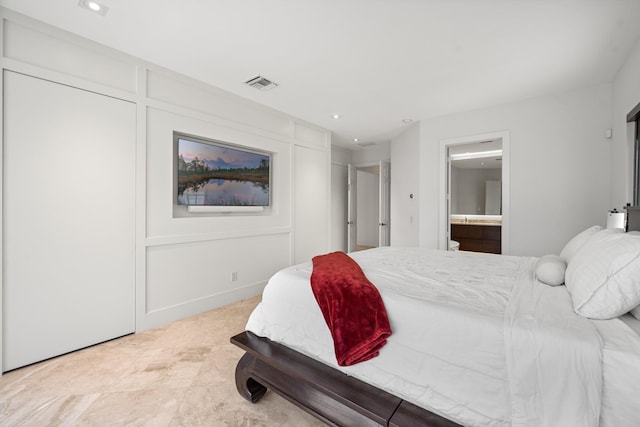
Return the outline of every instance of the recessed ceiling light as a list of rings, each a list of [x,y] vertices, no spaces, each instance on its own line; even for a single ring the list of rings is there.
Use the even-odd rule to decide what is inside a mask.
[[[360,140],[358,138],[354,138],[353,140],[354,142],[358,142]]]
[[[407,118],[405,119],[403,119],[402,122],[406,124],[412,123],[413,121],[413,119]]]
[[[332,117],[334,119],[339,119],[341,116],[338,114],[333,114]]]
[[[78,4],[81,7],[103,16],[105,16],[109,8],[103,4],[93,0],[80,0]]]

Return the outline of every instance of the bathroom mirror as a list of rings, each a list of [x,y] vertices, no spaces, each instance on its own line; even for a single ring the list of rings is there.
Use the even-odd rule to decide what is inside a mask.
[[[451,202],[451,215],[502,215],[502,207],[501,183],[502,177],[502,140],[497,140],[457,145],[450,148],[451,174],[450,192]]]

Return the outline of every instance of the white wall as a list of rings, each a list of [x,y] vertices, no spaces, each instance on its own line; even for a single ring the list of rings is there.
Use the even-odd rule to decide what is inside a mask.
[[[391,213],[394,220],[391,237],[392,245],[418,245],[436,248],[438,236],[438,191],[440,171],[437,161],[437,146],[439,140],[510,129],[512,138],[511,187],[511,254],[536,255],[559,251],[571,236],[592,224],[605,224],[606,210],[614,207],[619,209],[631,201],[633,132],[632,126],[626,123],[626,114],[640,102],[640,43],[639,41],[611,85],[583,89],[570,93],[554,94],[507,105],[427,120],[415,124],[393,140],[391,146],[392,175],[391,184]],[[613,139],[604,139],[604,130],[613,128]],[[415,191],[414,200],[407,196]],[[412,216],[421,220],[411,223]]]
[[[314,147],[294,145],[294,175],[293,179],[294,219],[294,228],[293,263],[297,264],[310,260],[315,256],[328,251],[330,240],[329,224],[330,212],[330,152],[326,150],[318,150]],[[329,141],[325,147],[329,147]]]
[[[135,242],[136,331],[139,331],[258,294],[270,276],[279,269],[329,249],[330,135],[328,131],[252,102],[54,28],[1,8],[2,19],[2,66],[6,69],[117,98],[134,103],[136,129],[135,148],[135,235],[130,236]],[[272,208],[262,214],[190,214],[174,204],[174,154],[172,136],[174,130],[273,152]],[[237,273],[237,280],[232,280],[232,273]]]
[[[365,148],[353,151],[351,155],[351,163],[356,166],[360,165],[376,163],[380,161],[388,161],[390,158],[390,141],[385,143],[380,143],[374,146],[365,147]]]
[[[613,83],[613,134],[611,159],[612,163],[611,172],[611,193],[610,206],[619,209],[627,203],[632,203],[633,157],[633,124],[626,124],[626,116],[640,101],[640,41],[639,41],[623,66],[619,71]]]
[[[352,151],[341,147],[335,146],[331,146],[331,163],[339,165],[346,166],[352,162]]]
[[[419,158],[420,190],[420,246],[438,248],[439,187],[442,166],[437,163],[440,140],[501,131],[510,131],[511,138],[510,253],[516,255],[542,255],[546,253],[558,253],[569,238],[590,225],[604,223],[609,204],[611,141],[604,137],[604,131],[611,127],[611,85],[604,85],[565,93],[545,96],[517,103],[425,120],[420,123],[420,154]],[[395,174],[399,171],[415,176],[417,163],[404,156],[392,156]],[[395,149],[391,152],[402,154],[402,150]],[[406,241],[410,236],[397,237]],[[396,139],[394,146],[403,142]]]
[[[391,142],[390,152],[392,165],[391,170],[390,192],[391,210],[390,215],[393,222],[391,229],[390,243],[394,246],[419,246],[419,200],[420,194],[419,190],[420,158],[420,123],[414,123]]]

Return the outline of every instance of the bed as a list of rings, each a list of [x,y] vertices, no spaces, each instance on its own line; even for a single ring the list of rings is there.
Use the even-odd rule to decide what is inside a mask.
[[[250,316],[245,330],[230,340],[246,351],[236,367],[236,384],[240,394],[255,404],[269,388],[330,425],[447,426],[537,426],[541,425],[610,426],[640,425],[640,414],[635,401],[640,394],[640,322],[628,312],[640,305],[640,235],[614,232],[593,227],[573,238],[559,255],[535,258],[411,248],[383,247],[349,254],[379,291],[393,332],[376,358],[349,366],[338,366],[331,335],[309,285],[313,267],[311,261],[276,272],[265,288],[262,300]]]

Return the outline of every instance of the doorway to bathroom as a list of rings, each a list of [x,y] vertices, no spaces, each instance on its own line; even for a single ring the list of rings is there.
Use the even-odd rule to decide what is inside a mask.
[[[509,177],[508,170],[509,148],[509,132],[498,132],[441,141],[441,164],[440,231],[440,248],[444,249],[496,253],[508,253],[509,233]]]

